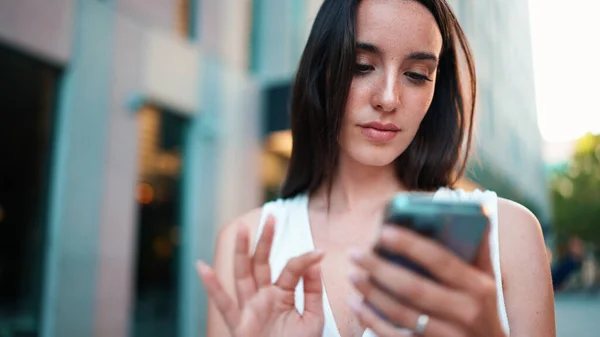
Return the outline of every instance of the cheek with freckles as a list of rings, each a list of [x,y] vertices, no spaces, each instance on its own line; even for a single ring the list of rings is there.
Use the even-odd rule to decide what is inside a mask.
[[[368,81],[354,80],[351,86],[340,135],[340,147],[343,153],[356,161],[369,165],[378,166],[388,165],[404,152],[413,140],[432,100],[433,94],[422,90],[407,89],[400,98],[400,104],[397,110],[387,115],[376,110],[371,103],[374,88],[370,86]],[[391,142],[382,144],[374,144],[365,138],[357,124],[378,120],[390,120],[403,129]]]

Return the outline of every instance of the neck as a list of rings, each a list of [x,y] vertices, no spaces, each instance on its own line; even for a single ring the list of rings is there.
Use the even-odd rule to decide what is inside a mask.
[[[374,209],[378,208],[395,194],[406,189],[397,178],[393,162],[385,166],[368,166],[353,160],[347,156],[340,153],[340,160],[335,177],[332,183],[330,198],[328,198],[328,189],[326,184],[318,194],[324,197],[320,200],[325,200],[329,199],[331,212],[346,212],[358,209]]]

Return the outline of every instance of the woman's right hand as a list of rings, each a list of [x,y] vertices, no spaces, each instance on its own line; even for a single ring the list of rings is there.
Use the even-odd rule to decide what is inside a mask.
[[[274,235],[275,219],[269,215],[253,256],[250,256],[249,232],[246,226],[241,226],[237,232],[234,261],[234,274],[237,297],[237,304],[225,291],[212,268],[199,261],[197,265],[198,273],[204,284],[209,296],[226,322],[232,337],[276,337],[283,336],[321,337],[324,324],[321,274],[319,265],[324,253],[316,251],[307,253],[289,260],[276,282],[272,284],[269,257]],[[301,277],[304,284],[304,311],[301,315],[296,309],[294,291]]]

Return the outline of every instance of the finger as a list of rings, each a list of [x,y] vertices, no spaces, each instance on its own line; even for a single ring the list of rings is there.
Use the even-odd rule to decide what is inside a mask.
[[[298,283],[301,276],[302,276],[307,272],[309,268],[321,261],[324,255],[321,251],[316,250],[291,259],[288,262],[284,268],[275,284],[280,288],[287,291],[293,291]]]
[[[476,258],[475,265],[482,271],[486,273],[490,276],[495,278],[494,270],[492,261],[491,257],[490,244],[490,240],[488,239],[483,240]],[[490,237],[490,229],[489,225],[484,234],[485,239]]]
[[[386,293],[369,281],[367,277],[357,275],[351,279],[356,288],[363,296],[364,300],[384,318],[390,321],[394,325],[414,329],[421,313],[426,312],[415,308],[398,300]],[[424,336],[453,336],[461,332],[457,328],[443,320],[439,319],[434,319],[433,317],[429,320]]]
[[[235,303],[223,288],[212,268],[199,260],[196,265],[197,271],[206,289],[210,299],[212,300],[224,319],[230,330],[230,331],[234,331],[240,320],[240,312]]]
[[[275,224],[275,218],[271,215],[269,215],[266,220],[264,227],[252,259],[252,264],[254,279],[258,288],[264,287],[270,285],[272,282],[269,261],[270,251],[271,251],[274,234]]]
[[[320,265],[318,264],[312,264],[303,276],[304,288],[304,316],[308,313],[314,314],[318,317],[323,317],[323,299],[322,295],[323,289]]]
[[[257,291],[257,287],[253,276],[251,260],[249,253],[249,232],[247,226],[241,226],[238,231],[236,238],[236,242],[234,260],[234,274],[237,298],[238,300],[239,308],[243,308],[245,304]]]
[[[364,253],[354,252],[352,255],[352,260],[369,275],[369,283],[375,287],[379,287],[383,292],[387,292],[408,303],[416,309],[423,312],[427,312],[445,319],[453,321],[457,320],[462,321],[462,316],[463,311],[455,309],[469,305],[471,300],[469,296],[459,291],[445,287],[419,275],[399,265],[394,264],[380,258],[372,253]],[[357,275],[351,281],[363,279],[364,277]]]
[[[381,236],[380,242],[380,246],[391,253],[398,254],[410,260],[423,268],[428,272],[437,280],[452,288],[467,290],[477,287],[483,273],[473,266],[470,265],[438,243],[428,239],[408,229],[395,226],[384,226]]]
[[[370,329],[377,337],[399,337],[412,336],[412,334],[409,330],[397,328],[379,317],[377,315],[374,311],[363,303],[351,301],[348,304],[358,319],[361,325],[366,329]]]

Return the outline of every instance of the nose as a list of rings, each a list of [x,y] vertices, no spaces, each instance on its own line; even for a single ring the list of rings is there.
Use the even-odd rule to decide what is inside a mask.
[[[382,112],[392,112],[396,110],[400,104],[400,82],[398,76],[395,74],[387,74],[381,78],[380,84],[372,98],[372,104],[375,109]]]

